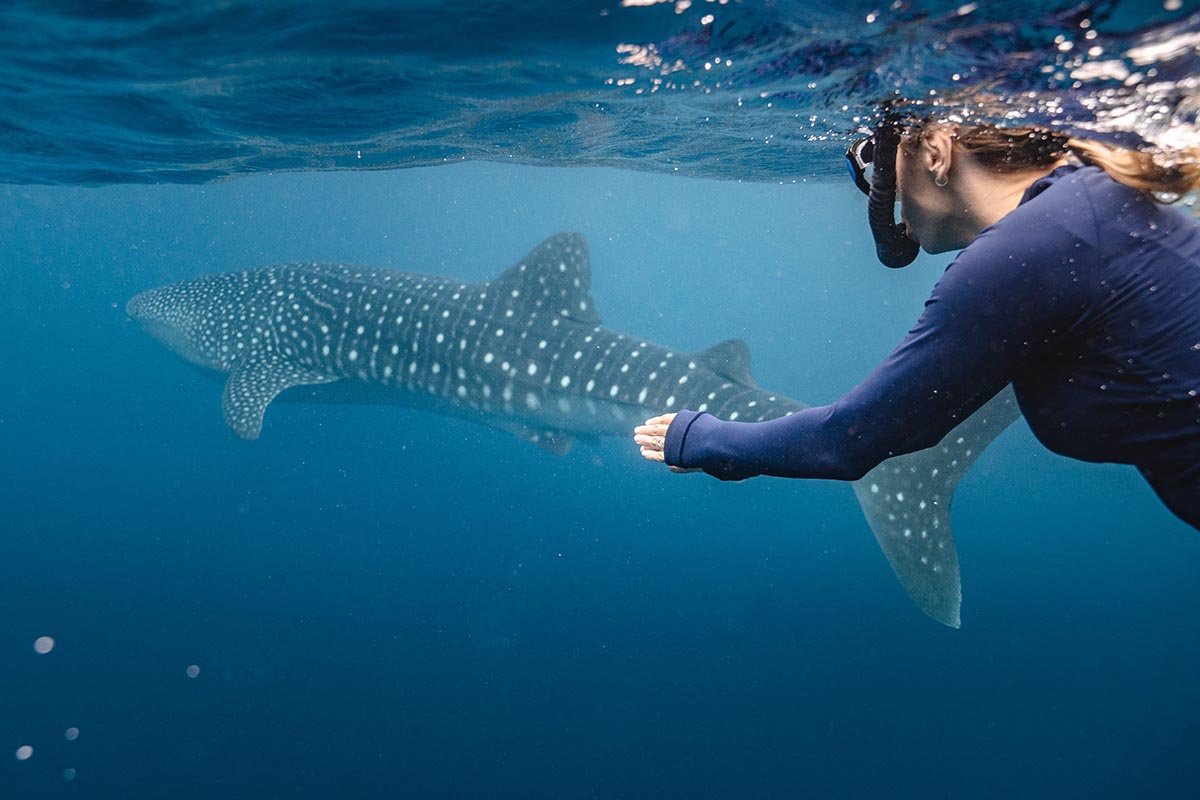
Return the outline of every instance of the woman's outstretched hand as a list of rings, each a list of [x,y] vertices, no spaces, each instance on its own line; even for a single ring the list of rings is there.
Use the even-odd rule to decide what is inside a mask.
[[[634,442],[640,446],[641,455],[648,460],[661,463],[665,463],[664,447],[667,430],[675,417],[676,413],[668,413],[648,419],[634,430]],[[672,472],[692,472],[697,470],[668,466]]]

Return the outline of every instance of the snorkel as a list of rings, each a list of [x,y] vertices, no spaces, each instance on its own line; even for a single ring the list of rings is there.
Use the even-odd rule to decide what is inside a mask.
[[[886,115],[875,131],[870,186],[868,197],[868,218],[879,261],[888,268],[901,268],[913,263],[919,252],[919,244],[907,236],[906,225],[895,222],[896,186],[896,158],[900,137],[900,128],[894,115]]]

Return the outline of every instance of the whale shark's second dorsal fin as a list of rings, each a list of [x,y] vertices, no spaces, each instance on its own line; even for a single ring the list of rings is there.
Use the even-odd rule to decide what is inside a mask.
[[[754,389],[759,388],[751,374],[750,351],[746,342],[740,339],[730,339],[694,353],[693,357],[698,361],[703,363],[720,376]]]
[[[561,233],[546,239],[514,266],[488,284],[498,295],[498,301],[513,311],[513,316],[527,320],[534,314],[547,314],[591,325],[599,325],[601,321],[590,295],[590,268],[587,242],[579,233]]]
[[[854,484],[855,492],[873,533],[901,584],[916,604],[928,615],[949,627],[960,627],[961,588],[957,553],[951,526],[951,500],[960,481],[981,452],[1021,414],[1011,388],[1006,388],[930,448],[886,460]]]

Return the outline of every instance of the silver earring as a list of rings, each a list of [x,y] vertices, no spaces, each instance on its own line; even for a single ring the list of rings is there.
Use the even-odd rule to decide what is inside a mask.
[[[934,179],[934,183],[936,187],[943,188],[948,185],[948,178],[944,176],[939,176]]]

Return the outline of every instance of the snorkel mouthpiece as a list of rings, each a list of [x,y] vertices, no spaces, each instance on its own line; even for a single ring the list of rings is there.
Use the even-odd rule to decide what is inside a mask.
[[[906,226],[895,221],[896,186],[896,156],[901,132],[894,118],[886,116],[875,131],[870,190],[868,200],[868,218],[880,262],[890,268],[901,268],[913,263],[919,252],[919,244],[907,236]]]

